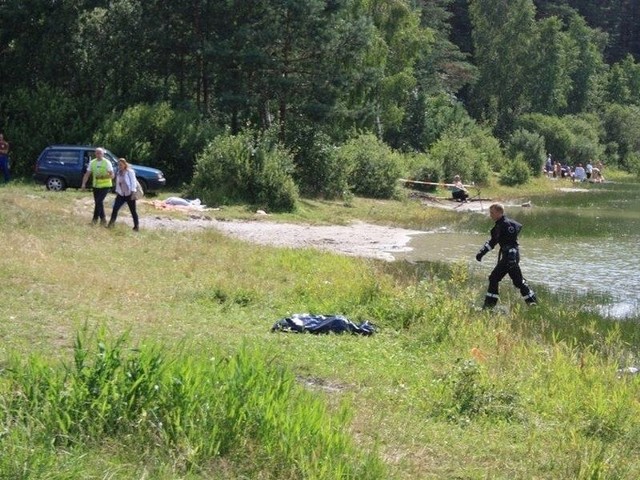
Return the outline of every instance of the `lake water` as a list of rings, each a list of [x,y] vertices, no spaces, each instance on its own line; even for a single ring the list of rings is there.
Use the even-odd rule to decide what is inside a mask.
[[[604,298],[611,298],[611,302],[598,307],[604,315],[615,318],[637,317],[640,313],[640,237],[625,237],[581,241],[521,238],[521,268],[530,285],[535,289],[535,285],[545,285],[554,291],[566,293],[576,292],[600,295]],[[475,262],[475,254],[488,238],[488,234],[460,234],[443,231],[416,235],[411,242],[412,251],[397,255],[396,258],[414,261],[442,261],[446,262],[467,261],[473,270],[488,275],[496,263],[497,249],[485,256],[482,263]],[[508,276],[501,284],[501,288],[513,288]]]

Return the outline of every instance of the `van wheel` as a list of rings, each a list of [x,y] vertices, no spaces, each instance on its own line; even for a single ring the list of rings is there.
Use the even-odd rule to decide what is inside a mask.
[[[47,190],[56,191],[60,191],[64,190],[66,186],[65,182],[62,178],[53,176],[54,177],[49,177],[46,182],[46,186]]]

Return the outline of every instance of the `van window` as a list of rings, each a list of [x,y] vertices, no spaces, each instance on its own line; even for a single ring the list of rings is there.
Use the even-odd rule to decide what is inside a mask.
[[[53,163],[65,165],[75,165],[79,164],[80,159],[79,155],[77,151],[54,150],[50,150],[46,156],[45,161],[49,163]]]

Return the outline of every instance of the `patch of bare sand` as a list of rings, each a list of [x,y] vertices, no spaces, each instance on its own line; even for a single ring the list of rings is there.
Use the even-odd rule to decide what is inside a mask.
[[[395,258],[393,254],[412,250],[408,245],[412,236],[427,232],[375,225],[362,222],[354,222],[348,225],[334,225],[328,226],[289,224],[262,220],[250,221],[220,221],[204,216],[196,217],[195,215],[186,220],[156,217],[144,217],[140,219],[140,229],[157,229],[190,230],[214,229],[230,236],[258,244],[289,248],[313,248],[353,256],[358,256],[393,261]]]
[[[574,188],[566,187],[562,187],[560,188],[556,188],[556,190],[564,192],[570,192],[568,193],[575,192],[590,192],[590,190],[585,188]]]

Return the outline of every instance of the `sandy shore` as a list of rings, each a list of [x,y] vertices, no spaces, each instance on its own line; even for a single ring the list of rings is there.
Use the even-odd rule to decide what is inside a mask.
[[[289,248],[315,248],[347,255],[374,258],[390,261],[395,259],[393,254],[411,250],[408,246],[411,236],[426,233],[422,231],[380,226],[361,222],[357,222],[343,226],[322,226],[279,223],[261,219],[253,221],[220,221],[209,218],[205,215],[184,220],[156,217],[141,217],[140,222],[141,229],[161,229],[188,230],[215,229],[230,236],[258,244]]]

